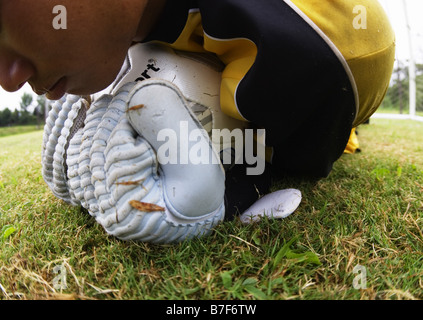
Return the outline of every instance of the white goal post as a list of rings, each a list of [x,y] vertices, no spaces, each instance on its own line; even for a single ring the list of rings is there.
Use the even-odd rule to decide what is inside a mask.
[[[408,35],[409,53],[409,114],[394,114],[376,113],[371,117],[373,118],[396,119],[415,120],[423,122],[423,116],[416,116],[416,96],[417,92],[416,85],[416,67],[413,50],[414,50],[412,40],[411,31],[411,27],[409,21],[406,0],[402,0],[405,18],[407,31]]]

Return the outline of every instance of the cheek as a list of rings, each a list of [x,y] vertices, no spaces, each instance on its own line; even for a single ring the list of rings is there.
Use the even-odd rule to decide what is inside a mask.
[[[126,29],[121,30],[110,24],[111,20],[117,20],[98,11],[98,2],[89,10],[82,5],[75,5],[76,2],[66,2],[66,22],[58,18],[63,12],[54,13],[53,9],[58,2],[49,0],[12,0],[10,1],[2,1],[0,17],[5,17],[2,23],[4,31],[7,32],[8,44],[15,52],[31,61],[38,72],[37,79],[55,79],[60,76],[68,76],[73,88],[87,88],[91,91],[101,89],[111,83],[119,72],[131,43],[131,39]],[[55,29],[61,23],[66,23],[66,29]],[[117,24],[121,26],[126,24]]]
[[[50,49],[49,47],[54,40],[54,29],[52,26],[52,12],[51,5],[45,5],[47,1],[43,0],[37,1],[27,1],[20,0],[16,1],[3,1],[1,8],[2,9],[0,19],[1,19],[3,38],[6,45],[17,53],[27,58],[35,57],[39,55],[44,51],[46,47]]]
[[[86,89],[93,92],[102,90],[111,84],[115,79],[121,68],[125,58],[126,54],[118,54],[114,53],[106,56],[103,51],[102,55],[89,54],[81,59],[72,61],[74,68],[69,70],[71,73],[69,78],[71,81],[75,81],[75,85],[81,89],[87,88]]]

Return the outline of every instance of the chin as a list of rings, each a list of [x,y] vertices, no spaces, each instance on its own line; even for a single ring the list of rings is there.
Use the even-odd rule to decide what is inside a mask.
[[[110,84],[106,84],[95,86],[78,87],[70,89],[67,92],[68,94],[79,95],[81,96],[95,94],[106,89],[110,86],[111,82]]]

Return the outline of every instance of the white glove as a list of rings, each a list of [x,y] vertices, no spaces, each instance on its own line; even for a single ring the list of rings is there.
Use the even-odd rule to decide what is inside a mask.
[[[220,85],[220,69],[203,56],[178,53],[169,48],[153,44],[135,45],[129,52],[128,60],[110,94],[102,95],[91,104],[77,96],[69,95],[54,104],[45,126],[42,155],[43,177],[54,194],[72,205],[81,205],[101,224],[108,233],[124,240],[135,240],[158,243],[176,242],[207,234],[224,218],[224,172],[218,155],[233,154],[233,142],[208,139],[214,129],[244,129],[247,124],[224,115],[220,109],[219,99]],[[159,139],[162,132],[172,132],[177,139],[176,146],[167,140]],[[166,152],[170,148],[177,151],[175,164],[169,163]],[[199,151],[192,154],[199,164],[194,164],[190,154],[191,150]],[[194,134],[195,140],[189,140],[190,134]],[[133,82],[142,78],[143,82]]]
[[[83,206],[111,234],[121,239],[131,239],[159,243],[179,241],[209,233],[224,217],[224,172],[218,157],[204,128],[210,134],[215,125],[224,122],[235,127],[240,122],[224,116],[219,108],[220,73],[219,64],[211,63],[208,57],[175,52],[169,48],[154,44],[135,45],[129,52],[128,59],[111,94],[101,95],[88,109],[88,103],[76,96],[70,95],[55,103],[45,126],[42,160],[44,179],[55,195],[71,204]],[[164,142],[157,139],[160,130],[171,130],[181,140],[176,147],[177,151],[184,145],[189,151],[193,146],[201,149],[208,158],[197,159],[205,163],[197,165],[191,163],[165,164],[159,152]],[[201,132],[200,141],[186,141],[185,137],[180,137],[182,128],[185,133]],[[140,104],[146,105],[144,109],[131,108]],[[134,83],[141,77],[145,77],[142,83]],[[156,80],[148,79],[154,72]],[[179,126],[183,122],[185,127]]]
[[[78,129],[72,138],[71,133],[76,129],[74,120],[84,113],[85,105],[72,96],[54,105],[45,132],[45,147],[43,151],[43,176],[56,196],[74,205],[81,205],[87,209],[105,229],[108,233],[124,240],[135,240],[158,243],[166,243],[179,241],[208,234],[224,217],[224,172],[207,136],[200,141],[202,150],[208,148],[211,159],[200,165],[186,164],[170,164],[160,165],[155,152],[160,146],[156,133],[162,129],[179,131],[179,121],[187,121],[189,133],[202,128],[187,107],[187,103],[180,91],[171,83],[156,80],[143,82],[139,84],[129,83],[123,86],[114,96],[105,95],[92,104],[87,112],[84,127]],[[142,103],[146,107],[136,110],[127,110]]]

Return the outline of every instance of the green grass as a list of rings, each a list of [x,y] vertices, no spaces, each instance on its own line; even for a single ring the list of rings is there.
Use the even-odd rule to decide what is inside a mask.
[[[100,226],[87,214],[56,199],[49,191],[43,182],[40,169],[40,146],[43,132],[38,132],[0,138],[0,296],[4,299],[264,299],[274,300],[278,299],[423,299],[423,124],[418,122],[372,119],[370,124],[358,128],[362,152],[354,155],[345,155],[336,163],[333,171],[328,178],[315,183],[290,180],[275,181],[274,189],[293,187],[302,190],[303,200],[298,210],[287,219],[274,221],[265,220],[255,225],[244,226],[237,221],[221,223],[209,237],[179,244],[161,246],[143,243],[123,242],[106,235]],[[366,289],[354,289],[353,280],[363,273],[353,273],[357,265],[363,266],[367,273]],[[54,280],[60,274],[54,272],[56,266],[63,266],[66,271],[67,289],[54,289]]]
[[[400,112],[399,109],[393,108],[383,107],[382,105],[377,111],[377,113],[392,114],[398,114],[399,116]],[[405,107],[402,114],[405,115],[409,115],[410,111],[408,108],[408,107],[409,106]],[[415,114],[418,116],[423,116],[423,111],[420,111],[416,110]]]
[[[44,126],[30,125],[24,125],[20,126],[0,127],[0,137],[4,137],[19,134],[42,130]]]

